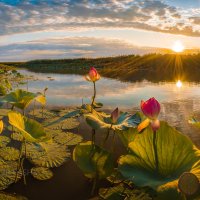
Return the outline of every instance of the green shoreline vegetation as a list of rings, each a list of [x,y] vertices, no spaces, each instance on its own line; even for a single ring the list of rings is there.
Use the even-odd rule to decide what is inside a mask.
[[[13,62],[4,63],[0,64],[1,65],[11,66],[19,68],[25,68],[31,71],[37,72],[48,73],[54,73],[77,74],[81,75],[86,73],[91,65],[92,66],[96,67],[101,74],[101,75],[105,77],[118,79],[122,81],[137,81],[146,80],[154,82],[165,81],[175,81],[179,79],[187,81],[199,82],[200,64],[200,54],[148,54],[143,56],[135,55],[131,55],[111,57],[93,58],[62,59],[58,60],[37,60],[25,62]]]

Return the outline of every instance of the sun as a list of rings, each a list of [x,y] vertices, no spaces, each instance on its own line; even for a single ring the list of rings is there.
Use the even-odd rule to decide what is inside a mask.
[[[181,41],[178,41],[174,42],[174,43],[172,47],[172,50],[177,53],[183,52],[185,49],[185,48]]]

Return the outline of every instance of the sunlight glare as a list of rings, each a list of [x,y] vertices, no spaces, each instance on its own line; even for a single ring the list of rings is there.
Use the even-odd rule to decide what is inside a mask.
[[[176,83],[176,85],[179,89],[180,88],[182,87],[182,83],[179,79]]]
[[[172,49],[173,51],[178,53],[183,52],[185,48],[181,41],[177,41],[173,44]]]

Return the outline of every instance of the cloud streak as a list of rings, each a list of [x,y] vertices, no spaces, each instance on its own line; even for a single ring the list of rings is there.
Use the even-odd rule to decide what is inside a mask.
[[[183,9],[172,5],[167,5],[169,3],[158,0],[79,0],[56,0],[28,1],[10,1],[0,1],[0,34],[3,35],[38,31],[63,30],[79,30],[85,28],[89,29],[100,28],[134,28],[159,32],[187,35],[190,36],[200,36],[200,25],[199,21],[200,15],[200,9],[196,8]]]
[[[120,40],[109,40],[102,38],[75,37],[67,37],[69,38],[55,39],[51,39],[32,41],[24,43],[13,44],[9,45],[0,46],[0,62],[7,61],[23,61],[37,59],[58,59],[67,58],[88,57],[105,57],[117,55],[138,54],[142,54],[149,53],[153,51],[158,53],[161,49],[144,48],[135,46]]]

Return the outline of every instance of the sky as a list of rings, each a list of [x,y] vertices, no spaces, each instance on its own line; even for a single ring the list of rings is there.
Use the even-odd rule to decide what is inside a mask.
[[[110,56],[130,54],[143,54],[156,51],[160,48],[171,48],[176,41],[181,41],[186,48],[200,48],[200,0],[0,0],[0,62],[9,61],[22,61],[38,59],[54,59],[84,57],[93,57]]]

